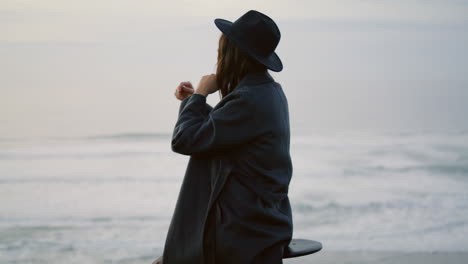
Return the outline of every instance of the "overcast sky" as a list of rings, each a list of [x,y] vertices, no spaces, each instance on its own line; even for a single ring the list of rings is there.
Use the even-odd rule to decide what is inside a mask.
[[[217,0],[171,1],[62,1],[7,1],[0,2],[0,137],[70,136],[135,132],[171,132],[177,116],[179,101],[175,99],[173,93],[179,82],[189,80],[196,86],[201,76],[215,71],[219,31],[212,22],[216,17],[233,21],[252,8],[274,18],[281,31],[281,40],[276,50],[284,65],[283,72],[269,72],[282,86],[289,100],[292,131],[329,130],[468,130],[468,1],[442,0],[412,0],[272,1],[221,1]],[[216,92],[207,99],[213,107],[220,99]]]

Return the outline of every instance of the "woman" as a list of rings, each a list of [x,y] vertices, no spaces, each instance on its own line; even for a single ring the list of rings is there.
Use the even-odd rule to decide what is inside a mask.
[[[268,73],[268,69],[278,72],[282,70],[282,62],[274,51],[280,39],[280,31],[272,19],[258,11],[250,10],[233,23],[223,19],[215,19],[215,24],[222,32],[219,42],[217,67],[216,74],[204,75],[195,90],[189,82],[183,82],[176,88],[175,95],[181,102],[171,142],[173,151],[190,157],[167,236],[163,255],[153,263],[176,264],[231,264],[273,264],[282,263],[283,251],[292,238],[292,214],[288,196],[288,188],[292,173],[292,164],[289,151],[290,138],[288,104],[280,84]],[[221,101],[213,108],[206,103],[206,96],[219,90]]]

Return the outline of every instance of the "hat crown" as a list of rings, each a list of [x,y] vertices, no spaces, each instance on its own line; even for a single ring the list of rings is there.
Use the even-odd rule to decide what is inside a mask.
[[[281,37],[280,31],[275,22],[268,16],[256,10],[250,10],[233,22],[220,18],[215,19],[214,22],[219,29],[243,51],[259,62],[266,66],[269,69],[278,72],[282,70],[283,66],[281,60],[275,51]]]
[[[232,24],[231,33],[252,50],[262,56],[267,56],[273,53],[279,43],[281,36],[279,29],[273,20],[266,15],[254,10],[250,10],[239,18]]]

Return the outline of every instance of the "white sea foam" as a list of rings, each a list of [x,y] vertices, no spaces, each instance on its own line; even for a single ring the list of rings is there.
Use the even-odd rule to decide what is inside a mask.
[[[158,135],[135,133],[81,138],[17,139],[0,139],[0,262],[18,261],[40,263],[61,263],[65,262],[100,263],[108,262],[147,263],[160,254],[188,159],[170,151],[170,135]],[[291,152],[294,168],[289,193],[293,209],[294,237],[319,240],[329,250],[468,251],[468,132],[453,133],[304,133],[291,138]]]

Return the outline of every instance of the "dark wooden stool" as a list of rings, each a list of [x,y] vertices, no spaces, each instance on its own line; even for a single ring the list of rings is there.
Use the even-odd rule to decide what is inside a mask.
[[[292,239],[289,244],[289,245],[285,250],[283,257],[283,259],[286,258],[291,258],[298,257],[315,253],[321,250],[322,249],[322,245],[320,242],[306,239]]]

